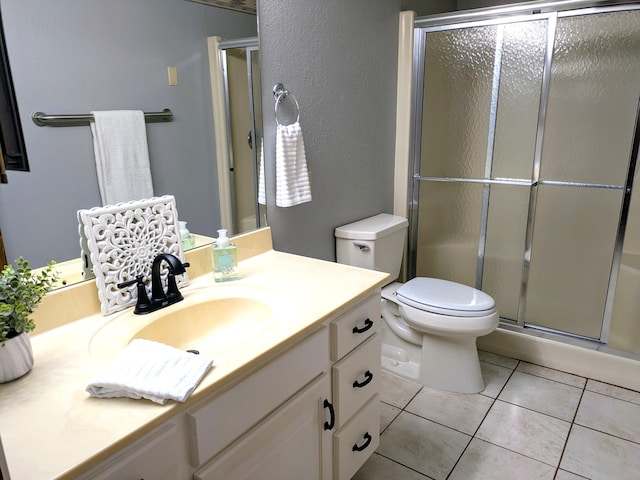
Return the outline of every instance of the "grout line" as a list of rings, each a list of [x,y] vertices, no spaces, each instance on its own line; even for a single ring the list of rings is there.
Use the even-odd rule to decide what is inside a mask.
[[[376,451],[374,454],[377,454],[382,457],[393,462],[421,475],[428,479],[433,480],[432,478],[425,474],[417,470],[398,461],[384,455]]]
[[[560,456],[556,470],[556,477],[557,475],[561,464],[574,426],[577,415],[579,409],[586,390],[587,381],[586,380],[583,389],[581,395],[575,410],[571,423],[570,428],[564,443]]]

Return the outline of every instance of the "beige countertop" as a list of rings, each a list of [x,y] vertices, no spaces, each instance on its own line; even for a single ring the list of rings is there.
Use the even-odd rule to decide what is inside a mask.
[[[107,329],[127,318],[126,328],[136,330],[140,327],[129,322],[149,322],[142,316],[133,316],[128,312],[102,317],[97,300],[91,297],[88,307],[79,295],[97,295],[94,287],[74,286],[49,294],[53,297],[37,310],[37,334],[31,335],[35,364],[31,372],[16,381],[0,385],[0,437],[12,480],[74,478],[173,416],[193,406],[197,401],[228,387],[237,377],[263,363],[295,339],[303,337],[321,323],[382,285],[387,278],[386,274],[274,251],[270,247],[270,230],[264,229],[253,236],[249,235],[237,240],[240,263],[241,280],[216,285],[210,270],[210,256],[206,247],[190,257],[190,285],[182,289],[185,300],[162,310],[181,308],[202,298],[208,290],[215,296],[223,291],[248,290],[262,293],[273,310],[273,323],[258,336],[236,348],[211,352],[215,364],[186,403],[159,405],[146,400],[92,398],[85,391],[86,386],[118,351],[95,347],[96,340]],[[74,312],[81,312],[83,316],[74,318]],[[253,243],[255,238],[261,240],[260,245]]]

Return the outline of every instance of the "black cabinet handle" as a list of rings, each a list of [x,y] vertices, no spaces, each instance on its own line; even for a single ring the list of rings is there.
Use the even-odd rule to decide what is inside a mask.
[[[362,451],[368,447],[372,440],[372,436],[367,432],[364,434],[365,442],[362,446],[358,446],[357,444],[353,444],[352,451]]]
[[[353,382],[353,388],[361,388],[367,385],[371,382],[373,378],[373,375],[368,369],[365,374],[366,379],[362,382],[360,384],[357,380]]]
[[[362,328],[354,327],[352,331],[354,334],[357,333],[363,333],[370,329],[373,325],[373,321],[372,321],[368,318],[364,321],[364,325]]]
[[[324,430],[331,430],[335,425],[335,413],[333,405],[326,399],[325,399],[323,403],[323,408],[328,408],[329,410],[330,416],[330,420],[329,422],[325,421],[324,426]]]

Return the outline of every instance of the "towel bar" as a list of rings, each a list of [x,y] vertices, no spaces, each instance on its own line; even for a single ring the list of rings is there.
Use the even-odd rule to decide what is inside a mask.
[[[33,112],[31,116],[33,123],[38,126],[72,126],[85,125],[94,119],[93,114],[68,114],[52,115],[41,112]],[[154,122],[171,121],[173,117],[173,113],[170,109],[166,108],[160,112],[145,112],[144,114],[146,122]]]
[[[281,125],[278,119],[278,106],[290,95],[295,103],[296,109],[296,123],[299,122],[300,110],[298,102],[294,95],[285,88],[282,83],[278,83],[273,86],[272,90],[275,100],[275,104],[274,113],[277,125]]]

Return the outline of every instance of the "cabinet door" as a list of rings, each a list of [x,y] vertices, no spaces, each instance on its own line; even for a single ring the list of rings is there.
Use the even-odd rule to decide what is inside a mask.
[[[240,439],[194,474],[195,480],[263,480],[267,479],[290,480],[329,480],[331,476],[332,452],[332,430],[324,428],[325,422],[329,420],[329,413],[324,406],[324,400],[329,399],[331,390],[329,375],[324,372],[320,377]]]
[[[109,460],[95,472],[95,470],[79,478],[95,480],[122,480],[139,479],[178,480],[183,478],[185,468],[181,463],[179,454],[181,450],[177,428],[174,424],[166,424],[158,430],[144,437]]]

